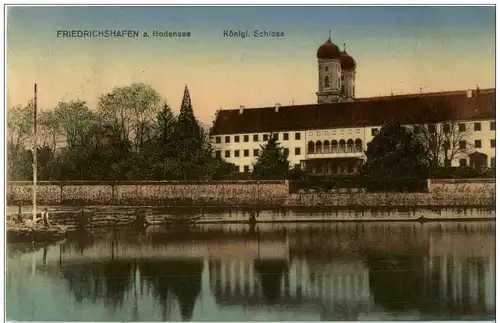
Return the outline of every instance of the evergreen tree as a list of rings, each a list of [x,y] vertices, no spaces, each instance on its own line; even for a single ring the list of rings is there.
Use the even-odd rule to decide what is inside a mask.
[[[155,135],[155,145],[154,149],[157,150],[159,147],[161,151],[161,157],[165,158],[168,156],[172,156],[175,152],[175,147],[172,143],[172,136],[176,122],[176,118],[171,109],[169,105],[165,103],[162,109],[158,112],[157,117],[157,127]]]
[[[366,152],[367,159],[363,169],[363,174],[368,184],[369,188],[373,189],[390,190],[402,190],[415,188],[419,182],[428,178],[430,167],[430,159],[426,151],[423,138],[410,128],[403,126],[398,123],[384,125],[377,136],[368,144],[368,148]]]
[[[261,150],[257,161],[253,166],[253,170],[251,175],[252,179],[260,180],[267,179],[283,179],[287,178],[289,171],[289,167],[288,156],[273,136],[272,135],[265,147],[261,145]]]
[[[178,116],[175,129],[177,140],[179,140],[190,150],[196,150],[202,148],[204,141],[204,132],[198,121],[195,118],[192,105],[189,91],[186,84],[184,93],[179,116]]]

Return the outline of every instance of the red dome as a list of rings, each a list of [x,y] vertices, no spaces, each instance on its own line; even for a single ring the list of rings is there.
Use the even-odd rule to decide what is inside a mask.
[[[338,46],[333,43],[332,42],[330,38],[326,41],[326,42],[319,47],[317,51],[317,59],[338,59],[340,54],[340,50]]]
[[[345,50],[340,53],[340,61],[342,70],[352,70],[356,68],[356,62]]]

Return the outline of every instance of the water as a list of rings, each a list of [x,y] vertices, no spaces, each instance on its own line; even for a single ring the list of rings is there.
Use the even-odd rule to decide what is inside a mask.
[[[65,321],[235,321],[400,320],[493,320],[495,316],[495,222],[448,222],[444,223],[260,224],[254,229],[242,224],[204,225],[189,229],[169,229],[151,228],[142,232],[103,232],[88,236],[79,236],[51,246],[9,245],[7,249],[6,314],[8,320]]]

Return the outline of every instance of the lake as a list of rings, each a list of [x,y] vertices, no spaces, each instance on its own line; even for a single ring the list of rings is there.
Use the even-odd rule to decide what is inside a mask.
[[[204,224],[189,228],[174,229],[150,227],[141,231],[105,231],[74,235],[63,242],[47,246],[15,244],[7,245],[6,314],[8,320],[33,321],[325,321],[348,320],[495,320],[495,223],[491,221],[480,222],[436,222],[423,224],[410,222],[292,224],[288,223],[261,223],[254,227],[242,224]]]

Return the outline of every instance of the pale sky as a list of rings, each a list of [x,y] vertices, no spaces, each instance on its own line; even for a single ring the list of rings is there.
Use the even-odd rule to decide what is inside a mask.
[[[98,97],[116,87],[138,82],[150,83],[166,100],[175,111],[179,111],[185,84],[189,87],[196,117],[210,125],[217,109],[234,109],[242,105],[253,107],[295,104],[316,103],[317,79],[316,49],[328,38],[328,31],[332,30],[332,41],[341,47],[346,41],[348,53],[357,60],[356,96],[361,97],[418,92],[421,86],[425,92],[474,88],[478,85],[483,88],[495,87],[495,11],[493,7],[45,7],[21,7],[9,9],[7,19],[7,107],[27,103],[33,96],[33,83],[38,82],[40,109],[52,109],[60,101],[81,99],[87,101],[92,109],[96,108]],[[57,30],[86,30],[127,29],[150,33],[154,30],[189,31],[191,38],[176,39],[147,37],[114,39],[104,38],[57,38]],[[251,34],[255,29],[283,32],[284,38],[224,38],[223,30],[248,30]]]

